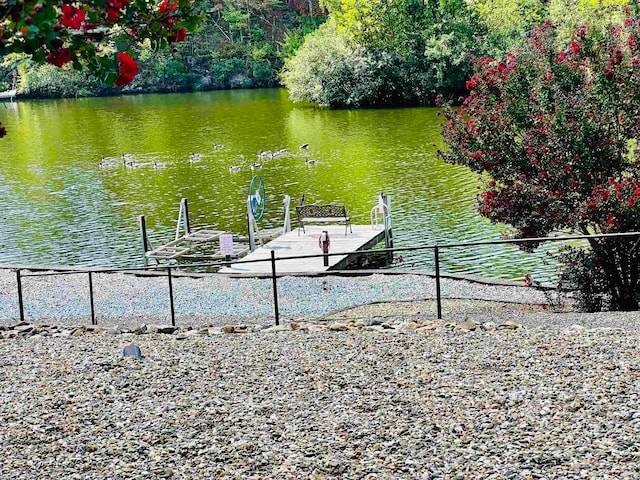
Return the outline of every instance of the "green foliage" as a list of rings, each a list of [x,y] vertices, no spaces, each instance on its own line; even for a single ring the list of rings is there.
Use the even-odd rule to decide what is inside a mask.
[[[621,23],[625,17],[624,9],[628,6],[633,6],[635,2],[631,0],[549,0],[546,11],[546,17],[558,27],[558,42],[565,42],[571,38],[571,33],[583,25],[589,25],[592,30],[604,33],[613,25]]]
[[[344,105],[350,105],[349,96],[349,91],[353,81],[353,66],[362,61],[360,52],[356,50],[344,36],[337,31],[335,21],[329,21],[321,26],[318,30],[306,38],[304,45],[300,48],[295,56],[287,60],[281,78],[289,90],[290,97],[295,101],[301,101],[305,100],[325,106]]]
[[[310,34],[319,28],[325,20],[323,17],[315,17],[303,16],[300,18],[301,22],[300,28],[284,32],[284,39],[279,43],[280,49],[279,56],[286,60],[286,59],[294,56],[298,50],[303,44],[306,36]]]
[[[290,89],[291,97],[333,107],[346,107],[430,104],[438,93],[453,99],[465,94],[465,81],[471,73],[471,58],[483,56],[501,57],[508,51],[517,50],[537,22],[550,17],[556,25],[557,42],[566,42],[575,26],[585,23],[603,34],[611,23],[622,18],[624,7],[632,4],[631,0],[320,0],[210,0],[194,4],[183,24],[190,29],[204,15],[197,32],[188,35],[183,43],[173,43],[171,51],[159,52],[159,47],[167,46],[176,30],[159,21],[145,26],[137,36],[120,27],[105,30],[100,52],[110,60],[105,60],[86,49],[86,62],[79,55],[71,58],[74,68],[90,67],[108,73],[98,77],[102,80],[116,81],[113,63],[116,51],[125,49],[140,58],[140,77],[126,90],[139,91],[161,91],[277,85],[281,80]],[[36,62],[29,65],[26,76],[32,71],[39,79],[30,83],[29,94],[38,95],[36,85],[45,85],[44,79],[52,74],[48,71],[38,72],[37,63],[47,60],[42,52],[34,55]],[[91,83],[82,92],[109,93],[111,89]],[[0,82],[12,84],[10,69],[0,67]],[[314,34],[325,21],[322,11],[330,12],[331,25]],[[137,21],[123,9],[122,25]],[[130,0],[134,13],[144,0]],[[50,95],[52,90],[47,87],[42,95]],[[86,0],[87,6],[99,0]],[[50,61],[67,61],[57,57]]]
[[[197,90],[278,85],[278,73],[286,56],[293,55],[298,44],[302,44],[304,35],[313,31],[324,21],[323,17],[303,15],[280,0],[211,0],[195,5],[197,14],[207,14],[196,32],[187,36],[184,42],[174,44],[170,50],[157,50],[161,42],[143,41],[137,42],[132,38],[121,38],[114,32],[115,43],[106,41],[102,47],[103,53],[114,56],[118,48],[125,48],[138,57],[140,74],[124,91],[144,92]],[[23,78],[28,83],[18,82],[19,92],[35,96],[61,96],[77,94],[77,84],[85,79],[84,75],[72,78],[67,70],[57,74],[49,69],[40,70],[40,65],[32,62],[25,66]],[[97,82],[88,82],[81,90],[83,94],[112,94],[112,89]],[[0,67],[0,82],[12,84],[12,66]],[[70,84],[67,88],[62,85],[68,76]],[[33,74],[34,80],[27,80]]]
[[[0,2],[0,56],[15,53],[25,54],[32,62],[39,64],[47,63],[60,67],[69,64],[76,70],[88,69],[95,77],[111,85],[122,86],[130,83],[138,72],[136,61],[129,56],[131,44],[146,39],[156,48],[165,48],[168,44],[183,41],[188,31],[194,31],[201,18],[194,13],[191,0],[164,0],[158,4],[144,0],[77,0],[73,2],[53,0],[49,2]],[[118,56],[112,49],[113,45],[118,50]]]
[[[459,93],[464,92],[464,79],[470,71],[469,53],[477,43],[476,33],[483,31],[474,14],[465,10],[462,0],[444,0],[435,6],[416,1],[392,0],[344,0],[339,10],[334,10],[330,19],[315,33],[307,38],[294,57],[287,60],[281,78],[294,101],[305,100],[331,107],[348,107],[407,105],[422,105],[432,102],[438,92]]]
[[[562,251],[561,260],[564,265],[560,283],[562,288],[575,291],[576,308],[581,311],[588,312],[597,312],[609,309],[611,304],[610,297],[607,293],[607,284],[604,272],[599,266],[598,256],[591,250],[576,248],[567,248]]]
[[[86,71],[76,71],[68,66],[61,69],[51,65],[46,64],[30,68],[29,74],[25,76],[21,83],[21,90],[23,94],[32,96],[45,97],[69,97],[88,96],[93,94],[99,86],[99,82],[93,75]]]
[[[276,72],[268,65],[258,64],[253,64],[253,77],[257,83],[258,82],[268,83],[273,77]]]
[[[233,76],[244,70],[244,63],[241,59],[235,58],[226,58],[228,59],[221,60],[213,64],[211,72],[214,79],[219,82],[228,84]]]
[[[334,57],[330,77],[326,65],[299,66],[295,60],[288,62],[282,80],[293,93],[291,99],[323,99],[321,104],[342,107],[373,105],[385,106],[393,98],[401,104],[422,104],[432,101],[437,93],[453,99],[465,93],[464,82],[471,72],[471,58],[486,56],[501,57],[509,51],[517,50],[536,24],[550,17],[557,26],[557,42],[566,42],[570,31],[582,24],[589,24],[593,30],[604,32],[612,23],[620,20],[630,0],[373,0],[324,0],[320,4],[328,10],[334,26],[328,35],[340,34],[348,48],[355,52],[350,65],[335,66],[339,57]],[[323,61],[325,56],[312,54],[308,51],[324,46],[317,39],[309,40],[310,45],[300,47],[299,35],[290,35],[283,45],[287,59],[295,52],[307,61]],[[336,75],[345,85],[346,92],[334,87]],[[402,88],[413,93],[398,95],[392,93]],[[311,72],[311,79],[300,74],[305,71]],[[377,91],[381,97],[371,99]]]

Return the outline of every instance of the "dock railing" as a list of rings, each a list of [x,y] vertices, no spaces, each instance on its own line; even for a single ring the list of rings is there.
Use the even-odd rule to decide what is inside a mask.
[[[222,261],[176,265],[165,265],[125,268],[75,268],[58,269],[54,267],[0,266],[0,269],[14,271],[17,290],[17,307],[16,316],[22,323],[27,321],[25,313],[24,283],[25,279],[36,277],[79,275],[86,275],[88,287],[88,299],[91,325],[98,325],[98,314],[95,299],[94,276],[98,274],[121,273],[129,273],[140,274],[152,272],[158,272],[157,276],[164,272],[167,280],[167,295],[171,325],[176,326],[175,297],[173,284],[175,272],[187,269],[215,268],[259,262],[271,262],[271,274],[260,278],[270,278],[273,304],[273,317],[276,325],[281,325],[280,310],[278,299],[278,277],[292,275],[289,273],[277,274],[277,261],[350,254],[356,256],[374,254],[383,254],[394,255],[405,252],[433,251],[435,271],[429,274],[435,279],[436,318],[442,319],[442,304],[443,298],[441,284],[443,276],[441,269],[441,253],[449,249],[458,248],[472,249],[485,246],[510,244],[523,245],[550,242],[571,242],[583,240],[600,239],[640,238],[640,232],[629,232],[627,233],[583,235],[553,237],[543,237],[474,242],[448,243],[408,247],[400,247],[330,253],[325,253],[278,258],[272,249],[270,259]],[[330,271],[320,274],[325,277],[345,272],[335,272]],[[379,273],[386,273],[383,268]],[[236,276],[224,274],[215,275]]]

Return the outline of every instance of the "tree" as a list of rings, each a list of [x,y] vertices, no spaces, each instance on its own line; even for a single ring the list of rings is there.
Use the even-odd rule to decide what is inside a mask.
[[[517,238],[541,237],[556,231],[566,231],[584,234],[632,231],[640,227],[640,17],[630,17],[603,36],[583,28],[575,32],[571,43],[561,50],[556,49],[556,29],[549,23],[536,27],[524,47],[500,60],[484,58],[477,62],[474,74],[466,84],[470,94],[459,111],[449,107],[444,109],[443,137],[450,149],[439,154],[446,161],[467,166],[489,179],[478,199],[479,212],[494,222],[502,222],[513,227]],[[640,250],[633,241],[590,240],[590,251],[572,253],[568,269],[574,273],[588,262],[593,271],[588,274],[601,280],[600,291],[613,309],[637,309],[640,298]]]
[[[464,79],[469,70],[470,51],[479,44],[472,39],[478,29],[469,24],[477,19],[465,6],[464,0],[423,1],[419,0],[341,0],[322,3],[331,11],[329,21],[313,35],[307,38],[294,57],[287,60],[282,78],[294,101],[306,100],[333,107],[356,107],[418,105],[432,102],[437,91],[454,92],[464,90]]]
[[[0,57],[12,54],[23,54],[36,63],[48,63],[60,68],[71,63],[76,70],[87,69],[105,84],[121,87],[131,82],[138,72],[138,65],[132,55],[131,44],[148,39],[155,48],[166,48],[169,44],[183,41],[188,31],[193,31],[201,18],[194,13],[193,0],[162,0],[159,4],[151,6],[147,0],[55,0],[48,2],[8,0],[0,3]],[[0,138],[6,134],[6,130],[0,124]]]

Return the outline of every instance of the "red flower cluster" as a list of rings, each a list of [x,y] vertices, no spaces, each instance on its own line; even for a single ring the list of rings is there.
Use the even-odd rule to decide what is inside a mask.
[[[61,23],[63,26],[77,30],[81,28],[83,22],[86,16],[85,10],[79,9],[69,4],[63,4],[61,8],[62,12]]]
[[[69,49],[65,48],[61,48],[49,53],[46,58],[48,63],[52,64],[58,67],[61,67],[66,64],[72,61],[71,53],[70,53]]]
[[[169,2],[168,0],[163,0],[159,5],[158,9],[161,13],[174,12],[176,11],[178,7],[177,2],[173,1]]]
[[[185,40],[187,34],[186,30],[187,29],[183,27],[175,32],[174,34],[169,37],[169,40],[175,42],[181,42]]]
[[[595,186],[590,197],[582,205],[579,217],[588,221],[592,227],[598,227],[605,232],[622,231],[632,229],[640,216],[640,193],[640,182],[629,178],[618,180],[609,177],[607,184]]]
[[[178,28],[177,21],[174,14],[178,9],[178,3],[174,0],[163,0],[158,7],[158,11],[163,14],[167,14],[165,18],[161,20],[167,32],[167,40],[170,42],[181,42],[185,40],[187,32],[185,27]]]
[[[476,89],[480,82],[480,80],[478,76],[477,75],[473,75],[470,80],[469,79],[466,83],[466,89],[469,91]]]
[[[136,61],[129,55],[125,52],[118,53],[119,71],[119,75],[115,82],[115,87],[123,87],[129,84],[135,77],[138,73],[138,65]]]
[[[107,17],[109,21],[114,22],[118,20],[120,16],[121,10],[127,6],[130,0],[107,0],[107,5],[106,9],[107,13]]]

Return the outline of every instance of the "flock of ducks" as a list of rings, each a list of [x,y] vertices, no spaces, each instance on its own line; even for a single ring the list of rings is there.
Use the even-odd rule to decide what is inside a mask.
[[[111,168],[121,166],[131,169],[142,168],[140,167],[151,166],[155,169],[162,169],[166,168],[167,164],[163,162],[159,162],[154,159],[152,162],[142,163],[138,162],[135,155],[122,153],[120,157],[111,157],[103,156],[101,160],[98,164],[98,168]],[[260,150],[257,155],[259,160],[250,164],[250,170],[256,170],[262,168],[266,160],[284,157],[290,154],[287,148],[284,148],[273,151],[268,151]],[[310,145],[306,143],[299,146],[299,150],[304,153],[306,166],[317,165],[318,161],[314,159],[310,159],[307,153]],[[203,161],[204,155],[200,153],[191,152],[189,156],[189,163],[197,163]],[[230,172],[238,172],[242,170],[242,165],[232,165],[228,167]],[[222,150],[225,146],[221,144],[214,144],[214,150]]]
[[[164,162],[159,162],[154,159],[150,162],[140,162],[136,160],[136,156],[134,154],[122,153],[120,157],[113,157],[103,156],[98,164],[98,168],[113,168],[119,166],[121,166],[132,169],[151,166],[155,169],[164,169],[168,165]],[[189,163],[196,163],[202,161],[204,157],[204,155],[200,153],[191,152],[189,158]],[[221,150],[225,146],[221,144],[217,144],[213,146],[215,150]]]
[[[252,170],[255,170],[263,168],[265,161],[272,159],[285,157],[289,155],[289,149],[284,148],[273,151],[260,150],[257,154],[257,161],[251,163],[248,167]],[[310,145],[306,143],[299,146],[299,151],[304,152],[305,160],[305,165],[309,166],[318,164],[318,160],[311,159],[310,160],[307,153]],[[233,173],[241,171],[243,169],[242,165],[229,165],[229,171]]]

